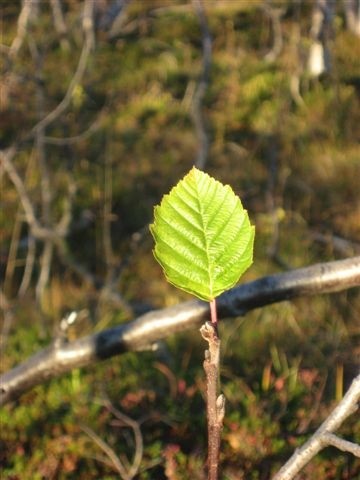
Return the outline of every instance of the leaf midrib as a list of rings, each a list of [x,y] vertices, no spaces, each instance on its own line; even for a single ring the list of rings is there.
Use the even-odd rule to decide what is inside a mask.
[[[208,240],[204,223],[204,214],[202,206],[202,202],[200,200],[200,196],[198,180],[195,176],[195,182],[194,180],[196,191],[196,201],[198,205],[199,215],[200,213],[200,219],[202,227],[202,233],[204,238],[204,242],[207,261],[208,267],[209,289],[209,296],[212,297],[213,295],[213,279],[211,273],[211,269],[209,253],[209,249]]]

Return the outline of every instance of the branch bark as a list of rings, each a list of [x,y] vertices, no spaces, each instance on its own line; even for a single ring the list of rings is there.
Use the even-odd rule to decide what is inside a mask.
[[[336,447],[350,451],[355,454],[359,454],[360,447],[352,444],[352,450],[345,447],[349,447],[350,442],[345,442],[331,434],[340,427],[344,420],[358,409],[357,404],[360,398],[360,373],[353,381],[349,389],[339,404],[327,418],[319,428],[303,446],[295,451],[293,455],[279,471],[272,480],[292,480],[299,471],[321,450],[330,445],[335,445]],[[341,443],[342,447],[338,447]]]
[[[50,346],[40,351],[26,361],[0,377],[0,404],[4,404],[16,398],[37,385],[77,368],[86,366],[127,351],[150,348],[158,340],[178,332],[198,327],[209,318],[209,307],[207,303],[194,300],[165,309],[148,313],[128,323],[70,342],[55,342]],[[235,288],[220,296],[217,301],[219,318],[240,316],[256,308],[297,297],[334,292],[360,286],[360,256],[316,265],[262,278]]]
[[[200,328],[200,332],[204,340],[208,342],[209,347],[205,352],[205,359],[203,365],[207,381],[206,395],[207,401],[208,440],[208,480],[218,480],[220,446],[221,442],[221,434],[223,427],[223,421],[225,413],[225,398],[223,394],[218,395],[219,385],[220,357],[220,340],[218,336],[216,323],[205,322],[205,324]]]

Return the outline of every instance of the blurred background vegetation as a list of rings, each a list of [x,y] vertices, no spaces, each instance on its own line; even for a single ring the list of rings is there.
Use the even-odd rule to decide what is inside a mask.
[[[349,9],[359,2],[231,0],[186,1],[182,0],[41,0],[1,0],[1,84],[0,148],[5,152],[16,146],[1,171],[1,237],[0,264],[2,283],[1,373],[8,370],[53,340],[63,317],[73,310],[81,313],[68,332],[70,340],[132,319],[144,312],[185,301],[189,296],[167,284],[152,256],[152,240],[148,230],[155,203],[198,161],[213,176],[232,187],[241,198],[256,228],[255,262],[242,280],[249,281],[261,276],[324,261],[349,257],[360,253],[360,108],[360,39],[349,18]],[[157,352],[137,352],[110,359],[94,368],[79,370],[33,390],[1,411],[1,466],[3,479],[112,479],[120,476],[95,439],[94,433],[127,464],[135,453],[133,433],[104,402],[104,398],[140,426],[144,447],[137,479],[205,479],[206,433],[202,363],[204,344],[197,332],[173,337]],[[221,324],[223,344],[222,388],[228,401],[221,458],[223,479],[267,479],[325,418],[357,372],[360,357],[359,290],[273,305]],[[351,456],[328,448],[306,467],[301,479],[356,479],[360,467]],[[351,418],[340,432],[351,440],[360,442],[360,426]],[[319,4],[331,9],[316,32],[316,8]],[[320,54],[320,68],[312,65],[316,51]],[[39,225],[55,235],[42,235],[36,229]],[[28,199],[34,218],[23,207]],[[24,189],[15,188],[17,177]]]

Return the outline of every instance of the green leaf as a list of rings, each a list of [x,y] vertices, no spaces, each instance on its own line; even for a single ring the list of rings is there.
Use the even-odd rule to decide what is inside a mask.
[[[242,206],[240,199],[236,196],[230,186],[222,184],[203,172],[194,167],[162,200],[161,204],[154,208],[154,223],[149,227],[155,240],[154,256],[163,268],[167,280],[175,286],[204,300],[210,301],[233,286],[252,262],[254,235],[254,228],[250,223],[247,212]]]

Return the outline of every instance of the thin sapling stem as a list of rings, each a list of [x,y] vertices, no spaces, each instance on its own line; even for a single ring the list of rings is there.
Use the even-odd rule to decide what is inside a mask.
[[[211,321],[213,325],[216,329],[216,331],[218,326],[217,311],[216,304],[216,300],[215,298],[210,301],[210,305]]]
[[[210,302],[211,322],[206,322],[199,330],[209,346],[205,353],[204,367],[207,383],[208,459],[208,480],[217,480],[221,434],[225,409],[225,398],[219,391],[220,342],[215,298],[235,285],[240,277],[252,263],[254,237],[255,229],[251,224],[247,212],[229,185],[224,185],[204,172],[194,167],[170,192],[163,197],[161,203],[154,208],[154,223],[149,227],[155,241],[154,255],[161,266],[169,282],[181,289],[196,296],[202,300]],[[226,272],[226,275],[219,275],[219,272]]]
[[[207,413],[208,433],[208,480],[217,480],[218,478],[220,445],[225,411],[225,398],[221,393],[219,396],[219,375],[220,353],[220,340],[218,335],[216,305],[215,299],[210,302],[211,322],[206,322],[200,329],[201,334],[208,343],[209,349],[205,351],[205,359],[203,364],[205,372],[206,378]]]

